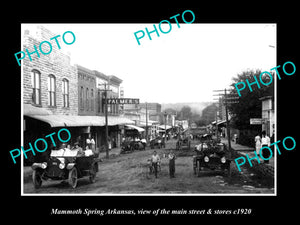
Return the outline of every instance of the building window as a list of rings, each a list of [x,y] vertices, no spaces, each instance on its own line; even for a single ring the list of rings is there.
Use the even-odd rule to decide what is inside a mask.
[[[49,75],[48,78],[48,105],[51,106],[55,106],[56,104],[56,92],[55,94],[56,89],[56,85],[55,76],[53,75]]]
[[[91,89],[91,97],[90,95],[91,99],[90,98],[91,101],[91,111],[94,111],[94,91],[95,90]]]
[[[69,81],[67,79],[63,79],[62,84],[63,101],[63,107],[69,107]]]
[[[102,104],[101,99],[101,94],[99,90],[98,92],[97,95],[98,93],[97,100],[98,101],[97,108],[97,112],[100,113],[101,111],[101,102]]]
[[[89,90],[90,89],[86,88],[86,109],[88,112],[89,108]]]
[[[84,89],[81,85],[80,90],[80,109],[84,110],[83,109],[84,107],[84,100],[83,102],[84,98]]]
[[[33,89],[32,96],[32,101],[34,104],[41,105],[41,90],[40,85],[41,87],[40,80],[40,72],[36,70],[32,70],[31,73],[31,77],[32,91]]]
[[[102,108],[101,112],[104,113],[105,113],[105,92],[102,92],[102,96],[101,101],[102,99],[102,105],[101,103],[102,107],[101,110]]]

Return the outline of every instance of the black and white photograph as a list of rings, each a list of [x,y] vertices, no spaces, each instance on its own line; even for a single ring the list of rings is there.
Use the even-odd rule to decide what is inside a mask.
[[[181,221],[190,223],[239,222],[272,223],[280,218],[291,218],[297,215],[297,186],[299,159],[296,142],[298,130],[297,89],[297,30],[295,5],[288,2],[262,4],[253,2],[228,2],[205,4],[199,2],[193,5],[176,3],[130,2],[114,2],[112,7],[101,2],[67,2],[67,8],[61,3],[23,2],[13,7],[7,7],[2,30],[3,41],[2,120],[2,180],[4,207],[3,216],[12,219],[22,219],[22,223],[74,223],[104,222],[131,223],[136,219],[144,223],[160,222],[164,218],[168,224]]]
[[[271,144],[276,141],[276,90],[273,84],[279,81],[276,75],[276,23],[246,24],[201,24],[191,23],[194,15],[193,11],[186,11],[179,24],[165,20],[158,25],[148,24],[21,24],[23,51],[16,55],[16,64],[21,63],[22,79],[22,108],[23,152],[11,152],[12,158],[21,157],[22,163],[21,191],[23,195],[276,195],[276,151]],[[293,73],[293,64],[288,62],[285,66],[287,73]]]

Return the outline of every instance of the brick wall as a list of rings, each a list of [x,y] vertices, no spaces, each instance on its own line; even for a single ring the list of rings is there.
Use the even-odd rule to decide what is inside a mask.
[[[49,39],[59,34],[55,34],[42,26],[38,26],[36,30],[25,30],[23,45],[23,50],[25,53],[27,48],[29,52],[34,52],[34,44],[39,51],[40,57],[39,59],[36,53],[31,55],[32,61],[30,61],[28,55],[22,60],[23,66],[23,103],[27,103],[32,104],[32,93],[33,93],[31,81],[31,71],[36,70],[40,72],[41,76],[40,80],[41,88],[41,105],[38,106],[51,110],[54,114],[77,115],[78,113],[78,87],[77,85],[78,81],[77,68],[70,64],[70,56],[63,52],[64,43],[62,39],[62,33],[58,39],[61,49],[58,49],[56,42]],[[56,84],[56,106],[49,106],[48,93],[48,76],[51,74],[55,76]],[[67,79],[69,82],[69,107],[63,107],[63,96],[62,89],[63,79]],[[52,52],[47,55],[43,55],[39,50],[39,46],[42,41],[49,41],[52,45]],[[45,52],[49,52],[49,48],[47,44],[43,44],[41,49]]]

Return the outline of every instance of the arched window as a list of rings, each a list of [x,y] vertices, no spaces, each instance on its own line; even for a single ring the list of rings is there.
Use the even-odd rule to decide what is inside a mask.
[[[84,89],[81,85],[80,90],[80,109],[83,110],[84,108]]]
[[[91,99],[90,97],[91,105],[91,111],[94,111],[94,91],[95,90],[91,89],[91,97],[90,95]]]
[[[88,112],[89,108],[89,90],[90,89],[86,88],[86,109]]]
[[[40,80],[41,75],[39,71],[35,70],[32,70],[31,73],[31,83],[33,92],[32,93],[32,101],[34,104],[41,105],[41,78]]]
[[[48,105],[51,106],[56,106],[56,80],[54,75],[50,74],[48,77]]]
[[[63,107],[69,107],[69,82],[68,80],[64,78],[62,81],[62,85],[63,101]]]

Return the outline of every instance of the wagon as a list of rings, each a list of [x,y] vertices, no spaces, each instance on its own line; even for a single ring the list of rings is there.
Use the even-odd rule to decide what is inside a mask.
[[[180,150],[184,148],[190,149],[191,147],[191,142],[189,137],[187,137],[181,140],[180,138],[176,143],[176,150]]]
[[[43,180],[49,180],[47,179],[56,180],[63,180],[67,181],[71,188],[76,188],[78,179],[84,177],[89,177],[90,182],[93,183],[95,182],[96,173],[98,172],[98,162],[101,160],[97,158],[92,154],[91,155],[87,154],[79,156],[76,150],[67,150],[71,152],[71,154],[64,154],[66,150],[59,150],[60,151],[52,151],[50,156],[48,160],[44,162],[37,163],[33,163],[32,166],[33,171],[32,178],[33,184],[36,189],[41,187]],[[91,151],[92,150],[88,150],[84,152]]]

